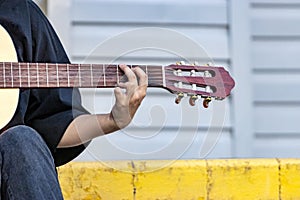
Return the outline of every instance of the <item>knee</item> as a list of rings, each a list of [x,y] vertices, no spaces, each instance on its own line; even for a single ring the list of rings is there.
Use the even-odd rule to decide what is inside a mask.
[[[0,140],[1,142],[4,141],[7,143],[12,143],[16,145],[21,144],[25,142],[26,143],[29,141],[27,140],[31,141],[35,140],[37,137],[39,140],[39,134],[33,129],[27,126],[23,125],[18,125],[7,130],[0,136]]]
[[[8,151],[12,153],[14,152],[17,153],[26,153],[26,150],[28,150],[32,147],[37,147],[42,145],[40,144],[44,145],[44,142],[40,135],[33,129],[27,126],[21,125],[10,128],[1,134],[0,139],[0,145],[1,151]]]

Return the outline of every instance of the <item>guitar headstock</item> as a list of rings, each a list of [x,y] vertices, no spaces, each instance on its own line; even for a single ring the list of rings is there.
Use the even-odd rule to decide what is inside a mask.
[[[182,63],[177,63],[165,67],[165,85],[164,87],[172,93],[177,94],[176,103],[180,103],[180,101],[183,97],[188,96],[190,97],[189,103],[194,107],[196,99],[203,98],[203,106],[207,108],[210,101],[215,99],[217,100],[221,100],[229,96],[231,91],[235,84],[234,80],[230,75],[223,67],[211,66],[209,65],[205,66],[189,65]]]

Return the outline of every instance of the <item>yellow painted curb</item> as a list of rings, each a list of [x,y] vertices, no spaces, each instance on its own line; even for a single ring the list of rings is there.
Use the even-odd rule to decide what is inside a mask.
[[[179,160],[175,161],[161,160],[133,161],[89,162],[72,162],[57,169],[62,188],[63,194],[66,200],[95,200],[99,199],[110,200],[125,200],[129,199],[136,200],[234,200],[256,200],[300,199],[300,160],[294,159],[225,159],[221,160]]]
[[[290,200],[295,199],[300,200],[300,160],[290,159],[286,159],[284,160],[279,160],[280,164],[280,183],[281,199],[288,200]]]
[[[279,180],[278,161],[270,159],[272,160],[214,160],[208,161],[208,175],[209,179],[208,186],[208,195],[209,199],[224,200],[234,200],[232,199],[250,200],[263,199],[268,200],[279,199]]]

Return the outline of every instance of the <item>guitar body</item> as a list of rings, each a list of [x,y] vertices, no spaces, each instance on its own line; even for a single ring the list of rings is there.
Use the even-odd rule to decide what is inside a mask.
[[[0,129],[1,129],[6,125],[7,125],[12,118],[14,114],[18,104],[19,93],[19,89],[0,89]],[[4,28],[0,25],[0,62],[18,62],[17,57],[13,42],[10,36]]]

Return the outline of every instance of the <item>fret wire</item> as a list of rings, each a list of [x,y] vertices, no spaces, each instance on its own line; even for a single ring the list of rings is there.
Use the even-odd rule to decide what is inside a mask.
[[[117,64],[117,85],[119,85],[119,66]]]
[[[22,84],[20,83],[22,83],[21,79],[22,81],[21,76],[21,74],[20,63],[18,63],[19,71],[19,85],[21,88]]]
[[[39,88],[40,84],[38,83],[40,83],[39,78],[39,65],[40,64],[36,63],[37,77],[37,84]]]
[[[79,86],[83,85],[81,83],[81,72],[80,74],[81,69],[80,68],[81,64],[78,64],[78,72]]]
[[[166,87],[166,83],[165,74],[165,69],[163,65],[162,68],[162,74],[163,78],[162,76],[163,80],[163,86]]]
[[[11,75],[12,83],[12,87],[14,87],[13,73],[13,71],[12,67],[13,63],[11,63]]]
[[[70,77],[69,64],[67,64],[67,75],[68,87],[70,87]]]
[[[29,68],[30,66],[28,62],[27,64],[27,68],[28,72],[27,70],[28,74],[28,85],[30,88],[30,72]]]
[[[5,63],[3,61],[3,72],[4,80],[3,78],[4,83],[4,87],[6,87],[6,79],[5,75],[6,77],[5,72]]]
[[[56,63],[56,73],[57,83],[57,87],[61,86],[59,85],[59,81],[58,68],[58,63]]]
[[[91,82],[91,86],[94,87],[93,80],[94,80],[93,77],[93,72],[92,74],[93,70],[92,71],[93,66],[94,65],[90,64],[90,68]]]
[[[48,70],[48,63],[46,63],[46,73],[47,83],[47,87],[49,87],[49,83]]]
[[[104,84],[105,87],[106,85],[106,79],[105,70],[104,63],[102,66],[103,70]]]
[[[146,65],[146,73],[148,76],[148,65]]]

